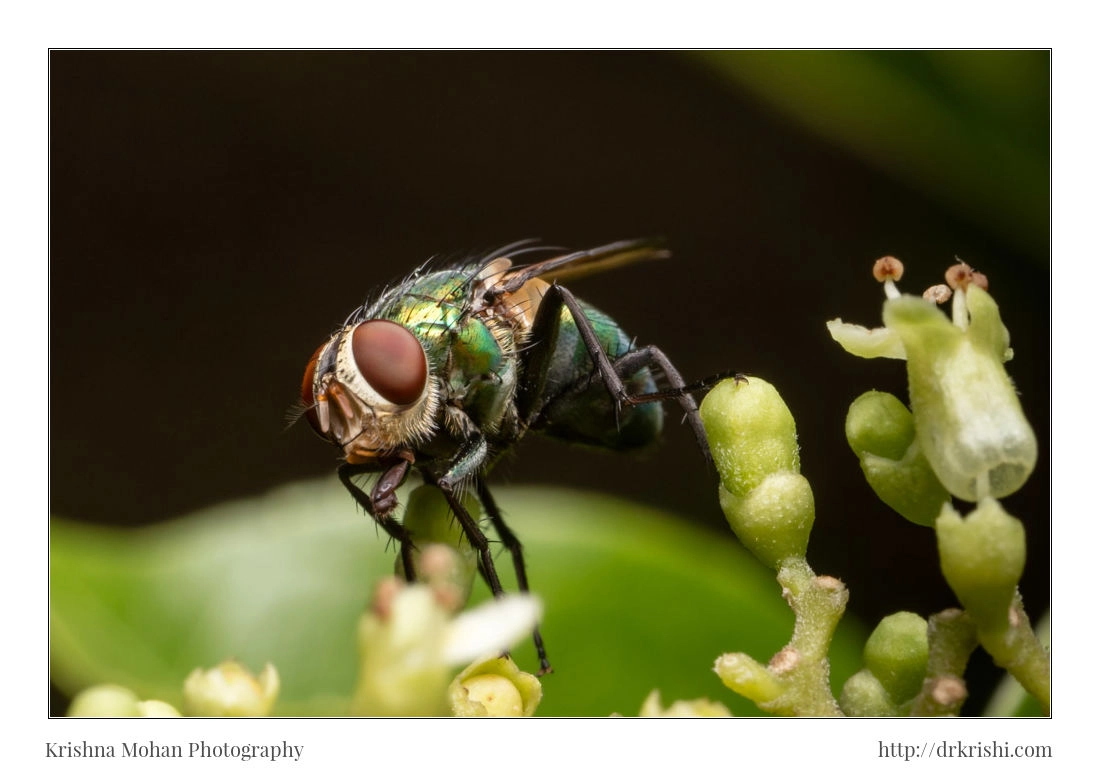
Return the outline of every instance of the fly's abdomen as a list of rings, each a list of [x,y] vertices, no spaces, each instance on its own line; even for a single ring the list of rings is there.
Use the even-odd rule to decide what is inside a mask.
[[[618,408],[603,381],[598,378],[581,392],[575,390],[593,375],[593,364],[570,313],[563,307],[560,327],[546,382],[547,405],[538,428],[543,433],[562,440],[618,450],[643,447],[659,437],[663,423],[663,407],[657,402],[634,406],[623,405]],[[603,349],[613,361],[631,351],[631,340],[613,319],[589,305],[582,303],[586,316],[591,322]],[[630,395],[646,394],[658,390],[648,367],[624,377],[625,388]]]

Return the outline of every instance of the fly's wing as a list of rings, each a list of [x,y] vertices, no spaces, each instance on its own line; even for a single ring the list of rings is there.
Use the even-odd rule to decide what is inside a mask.
[[[561,280],[571,279],[612,269],[635,262],[667,258],[671,254],[658,239],[638,239],[617,242],[589,250],[575,252],[507,270],[502,267],[497,271],[499,279],[494,284],[492,295],[506,295],[517,291],[529,281],[537,278],[550,283]]]

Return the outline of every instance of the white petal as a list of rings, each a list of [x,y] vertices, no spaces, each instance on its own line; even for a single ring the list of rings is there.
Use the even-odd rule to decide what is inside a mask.
[[[511,594],[485,603],[454,618],[448,626],[444,640],[443,650],[444,660],[449,664],[461,664],[490,653],[505,651],[533,630],[542,614],[541,602],[537,598],[527,594]]]
[[[885,327],[870,329],[857,325],[843,322],[840,318],[825,322],[830,334],[848,353],[864,358],[875,358],[879,357],[900,359],[904,360],[906,356],[903,344],[897,333]]]

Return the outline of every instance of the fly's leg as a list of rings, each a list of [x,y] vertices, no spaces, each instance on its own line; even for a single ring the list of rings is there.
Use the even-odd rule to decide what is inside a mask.
[[[478,497],[499,537],[512,557],[520,590],[524,592],[529,591],[520,542],[504,521],[497,505],[483,480],[478,475],[489,456],[488,442],[479,433],[464,441],[445,474],[433,481],[444,495],[463,528],[468,539],[479,555],[479,569],[494,596],[500,596],[503,591],[491,552],[488,539],[474,518],[464,508],[456,492],[460,483],[472,481]],[[532,633],[540,663],[539,675],[549,673],[551,669],[538,628]]]
[[[496,503],[484,481],[479,478],[474,481],[478,497],[502,542],[512,557],[519,590],[523,592],[529,591],[521,544],[516,536],[506,524]],[[539,676],[552,672],[540,632],[536,626],[532,636],[540,663]]]
[[[706,460],[711,461],[709,445],[695,399],[689,392],[689,388],[678,371],[663,352],[655,346],[649,345],[629,352],[618,358],[612,365],[617,377],[631,375],[644,367],[657,366],[665,376],[670,387],[668,391],[627,396],[621,400],[624,404],[639,405],[666,399],[675,399],[684,411],[686,419]]]
[[[662,351],[651,345],[631,351],[615,360],[612,364],[618,375],[624,378],[635,373],[639,369],[656,365],[665,373],[670,385],[670,389],[629,396],[625,401],[626,404],[639,405],[671,399],[677,400],[683,408],[690,423],[693,418],[700,423],[691,423],[697,436],[704,431],[692,396],[696,392],[710,389],[721,381],[732,378],[742,384],[747,383],[748,379],[747,374],[734,370],[717,373],[689,384],[684,383],[683,379]],[[598,376],[591,376],[575,388],[579,392],[585,390],[594,383]],[[683,399],[689,399],[693,410],[689,410]]]
[[[481,529],[477,520],[465,508],[455,486],[443,478],[430,481],[441,491],[462,528],[468,540],[478,555],[480,570],[494,597],[502,596],[503,591],[490,550],[489,539]]]
[[[484,436],[479,433],[475,433],[463,441],[444,474],[436,479],[436,484],[443,490],[453,490],[463,481],[481,471],[489,457],[489,448]]]
[[[337,471],[340,480],[359,505],[378,523],[389,536],[399,543],[401,556],[407,581],[412,583],[416,575],[413,563],[413,545],[408,530],[391,515],[397,504],[395,492],[408,473],[409,461],[402,459],[384,471],[369,495],[351,480],[353,476],[378,471],[378,464],[342,464]]]
[[[688,386],[664,353],[655,346],[647,346],[630,351],[613,361],[604,350],[595,330],[577,299],[565,288],[553,284],[543,298],[532,333],[532,339],[539,344],[539,351],[532,354],[529,363],[532,377],[516,402],[522,416],[529,425],[545,410],[546,400],[542,395],[560,320],[560,309],[564,306],[570,313],[579,334],[595,366],[596,374],[582,380],[562,394],[580,393],[591,386],[597,379],[601,380],[618,406],[644,404],[665,399],[675,399],[683,410],[706,460],[711,461],[709,446],[695,400],[689,392],[694,386]],[[670,391],[630,395],[622,379],[646,367],[657,367],[663,373],[670,387]]]

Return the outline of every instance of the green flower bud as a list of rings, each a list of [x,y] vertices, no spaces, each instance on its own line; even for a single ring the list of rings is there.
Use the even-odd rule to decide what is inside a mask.
[[[920,692],[926,672],[929,657],[928,626],[926,620],[911,612],[899,612],[883,618],[867,640],[864,650],[864,661],[867,668],[883,686],[896,705],[913,698]]]
[[[745,380],[732,379],[721,382],[707,394],[700,406],[700,413],[707,435],[713,459],[726,490],[736,497],[744,497],[767,476],[776,472],[798,472],[800,467],[795,423],[792,415],[774,387],[757,377]]]
[[[764,563],[777,569],[784,559],[794,556],[804,556],[814,518],[813,494],[807,481],[799,473],[799,456],[794,418],[774,387],[757,377],[746,380],[727,380],[717,385],[703,400],[700,411],[714,460],[720,475],[719,499],[731,527],[745,546]]]
[[[898,708],[882,684],[869,669],[864,668],[850,677],[845,683],[838,701],[841,709],[845,715],[852,717],[893,717],[899,714]]]
[[[882,501],[908,520],[921,525],[932,526],[942,506],[950,497],[933,472],[916,439],[913,417],[901,402],[891,394],[870,390],[857,398],[850,407],[846,421],[846,435],[850,446],[860,459],[861,467],[869,484]]]
[[[800,474],[789,472],[778,472],[769,475],[744,498],[737,498],[719,484],[719,497],[721,506],[733,531],[745,547],[764,564],[777,570],[784,560],[791,557],[804,557],[815,515],[813,493],[808,481]]]
[[[973,620],[980,632],[999,632],[1009,627],[1009,613],[1024,566],[1026,554],[1025,532],[1021,522],[1004,511],[999,502],[988,497],[981,500],[973,511],[964,520],[948,503],[936,521],[936,531],[942,572],[948,583]]]
[[[212,717],[256,717],[269,715],[274,706],[279,690],[279,678],[274,666],[270,663],[266,664],[257,677],[239,662],[229,660],[209,670],[197,668],[184,680],[184,712],[189,716]]]
[[[442,493],[436,488],[424,485],[413,490],[408,497],[406,510],[402,520],[414,543],[414,564],[417,569],[417,579],[427,582],[446,600],[454,599],[453,610],[461,609],[470,596],[477,568],[477,554],[468,541]],[[427,550],[434,544],[445,545],[456,551],[448,563],[437,552]],[[480,515],[480,507],[471,494],[463,503],[473,516]],[[404,565],[399,553],[395,565],[395,574],[404,579]],[[425,570],[424,553],[428,553],[428,564]]]
[[[714,665],[714,670],[726,686],[740,695],[752,701],[763,708],[780,698],[786,691],[784,684],[766,667],[745,653],[729,653],[719,656]]]
[[[520,671],[510,657],[498,657],[474,662],[456,677],[449,687],[449,698],[453,714],[457,717],[505,717],[532,716],[541,700],[542,694],[541,684],[536,676]]]
[[[729,709],[720,703],[703,698],[688,701],[682,700],[675,701],[667,708],[662,708],[659,690],[654,690],[646,697],[638,717],[692,718],[709,717],[732,717]]]
[[[857,456],[868,454],[894,461],[902,460],[915,438],[915,428],[912,416],[902,402],[891,394],[873,390],[864,393],[851,404],[845,423],[845,432],[850,446]]]
[[[129,689],[116,685],[105,684],[91,687],[82,691],[73,699],[67,712],[68,717],[141,717],[141,712],[136,694]]]
[[[899,334],[905,346],[910,395],[919,443],[937,477],[952,495],[975,502],[985,496],[1001,497],[1015,492],[1026,480],[1036,464],[1037,446],[1035,435],[1023,414],[1012,383],[1003,366],[1008,349],[1008,337],[993,299],[980,287],[975,285],[955,293],[958,300],[963,293],[970,318],[966,328],[952,323],[933,303],[909,295],[886,301],[883,317],[888,327]]]

